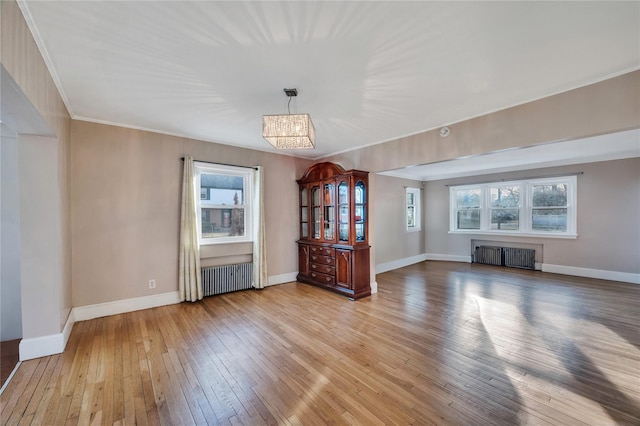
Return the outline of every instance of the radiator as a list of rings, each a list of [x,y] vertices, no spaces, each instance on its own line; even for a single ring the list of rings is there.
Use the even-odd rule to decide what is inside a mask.
[[[502,255],[502,247],[484,246],[478,246],[475,248],[474,259],[474,263],[480,263],[500,266],[503,264]]]
[[[535,269],[535,249],[488,246],[476,246],[474,251],[473,260],[476,263],[527,269]]]
[[[531,249],[517,248],[512,248],[506,247],[503,248],[504,256],[504,265],[510,267],[529,269],[535,269],[535,250]]]
[[[206,267],[201,268],[201,274],[204,296],[208,296],[248,289],[252,287],[252,275],[253,263],[244,263],[218,266]]]

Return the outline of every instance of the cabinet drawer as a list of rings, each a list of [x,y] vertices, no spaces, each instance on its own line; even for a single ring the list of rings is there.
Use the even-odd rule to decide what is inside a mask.
[[[335,272],[335,268],[332,266],[321,264],[311,263],[309,264],[311,271],[312,271],[330,275],[334,276]]]
[[[334,257],[330,256],[326,256],[311,254],[310,257],[310,262],[313,263],[328,265],[334,265],[335,261]]]
[[[327,284],[334,285],[335,283],[335,277],[332,275],[323,274],[321,273],[311,272],[311,278],[316,281],[323,284]]]
[[[317,255],[330,256],[332,257],[334,255],[333,250],[333,249],[328,247],[314,246],[310,246],[310,250],[311,254]]]

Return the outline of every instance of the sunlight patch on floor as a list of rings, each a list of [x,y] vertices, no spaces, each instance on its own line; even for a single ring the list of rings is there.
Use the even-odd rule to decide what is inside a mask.
[[[615,347],[620,356],[613,356],[609,353],[605,357],[600,349],[595,348],[588,339],[573,341],[579,348],[591,361],[608,380],[615,385],[618,390],[623,393],[637,404],[640,405],[640,396],[637,395],[638,388],[634,389],[625,388],[625,382],[628,382],[628,373],[620,372],[620,370],[626,371],[630,368],[640,372],[640,350],[616,333],[612,331],[607,327],[596,322],[589,321],[585,321],[580,327],[591,333],[601,336],[606,335],[606,339],[610,347]],[[640,384],[640,378],[638,382]]]
[[[475,296],[478,311],[483,325],[498,357],[504,361],[502,365],[513,386],[516,390],[523,406],[530,407],[534,410],[540,403],[566,411],[574,412],[577,419],[588,422],[594,411],[598,411],[598,416],[607,415],[602,406],[590,399],[575,393],[567,391],[563,383],[575,380],[572,375],[550,348],[541,352],[539,348],[548,346],[544,339],[529,323],[517,306]],[[518,352],[518,358],[530,351],[530,359],[537,364],[540,370],[540,374],[530,373],[523,377],[520,373],[518,366],[512,363],[514,352]],[[513,340],[513,336],[518,334],[526,336],[521,346],[516,347],[506,342]],[[529,392],[529,388],[536,389],[547,389],[544,394]],[[549,376],[554,377],[554,381],[547,380]],[[504,318],[510,318],[507,322]],[[536,348],[535,352],[530,348]]]

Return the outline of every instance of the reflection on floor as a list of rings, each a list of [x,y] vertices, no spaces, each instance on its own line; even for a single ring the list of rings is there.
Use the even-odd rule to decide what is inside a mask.
[[[0,357],[1,361],[0,370],[0,387],[2,387],[19,361],[19,344],[21,339],[0,342]]]

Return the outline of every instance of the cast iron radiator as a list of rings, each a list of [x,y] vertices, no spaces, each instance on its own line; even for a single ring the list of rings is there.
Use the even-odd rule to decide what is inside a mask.
[[[535,270],[535,250],[531,249],[490,246],[476,246],[474,252],[473,259],[474,263],[478,263],[527,269]]]
[[[245,263],[217,266],[207,267],[201,268],[201,274],[204,296],[208,296],[248,289],[252,287],[252,270],[253,262]]]

